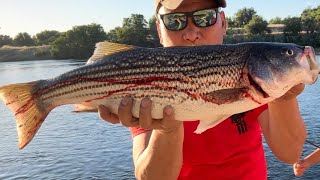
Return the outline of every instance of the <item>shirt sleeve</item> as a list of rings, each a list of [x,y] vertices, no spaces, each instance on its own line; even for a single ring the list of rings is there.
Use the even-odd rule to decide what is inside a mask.
[[[263,105],[253,110],[253,112],[257,118],[258,118],[258,117],[261,113],[267,109],[268,109],[268,104],[264,104],[266,105]]]
[[[130,133],[131,133],[131,137],[133,138],[138,135],[144,133],[145,133],[152,130],[153,129],[144,129],[137,127],[129,127]]]

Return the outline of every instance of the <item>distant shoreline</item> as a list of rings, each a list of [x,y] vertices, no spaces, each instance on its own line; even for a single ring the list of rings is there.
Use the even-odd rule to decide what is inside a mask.
[[[48,45],[45,45],[41,46],[26,46],[20,47],[8,46],[4,46],[0,48],[0,62],[9,61],[18,61],[37,60],[46,60],[53,59],[53,58],[50,54],[50,46]]]
[[[26,46],[20,47],[8,46],[4,46],[0,48],[0,62],[20,61],[35,60],[49,60],[56,59],[50,55],[50,46],[48,45],[44,45],[42,46]],[[315,53],[316,55],[320,55],[320,48],[315,48]]]

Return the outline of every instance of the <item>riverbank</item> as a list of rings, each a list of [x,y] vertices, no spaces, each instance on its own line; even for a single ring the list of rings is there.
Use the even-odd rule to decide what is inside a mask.
[[[0,48],[0,62],[9,61],[16,61],[35,60],[44,60],[53,59],[53,58],[50,54],[50,46],[48,45],[45,45],[41,46],[26,46],[20,47],[8,46],[4,46]]]

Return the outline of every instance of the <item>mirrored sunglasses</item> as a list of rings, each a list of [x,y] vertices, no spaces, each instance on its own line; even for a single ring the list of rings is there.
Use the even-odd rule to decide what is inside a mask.
[[[165,14],[159,14],[159,15],[165,26],[168,30],[173,31],[178,31],[184,29],[187,25],[188,17],[192,17],[192,20],[194,24],[198,27],[206,27],[214,25],[216,23],[217,17],[219,10],[219,8],[213,8],[209,9],[203,9],[190,12],[177,12]]]

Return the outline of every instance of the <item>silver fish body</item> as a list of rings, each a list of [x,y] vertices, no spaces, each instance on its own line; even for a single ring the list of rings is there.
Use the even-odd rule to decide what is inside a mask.
[[[9,107],[15,112],[16,116],[20,147],[24,147],[32,138],[49,112],[55,107],[66,104],[84,104],[95,107],[102,104],[108,107],[112,112],[116,114],[121,99],[126,96],[130,96],[134,98],[133,115],[138,118],[141,99],[148,96],[152,101],[152,117],[161,120],[164,106],[171,105],[174,109],[176,119],[184,121],[201,120],[195,133],[201,133],[207,129],[213,127],[231,115],[247,111],[267,103],[281,96],[292,87],[300,83],[311,84],[316,81],[319,71],[315,58],[313,49],[292,44],[266,43],[247,43],[232,45],[221,45],[186,47],[154,48],[142,48],[105,42],[98,44],[95,52],[87,65],[65,73],[53,79],[41,80],[25,84],[11,85],[0,87],[0,96]],[[29,118],[31,113],[37,115],[33,123],[27,124],[25,120]]]

